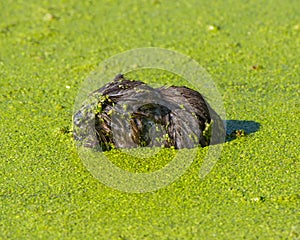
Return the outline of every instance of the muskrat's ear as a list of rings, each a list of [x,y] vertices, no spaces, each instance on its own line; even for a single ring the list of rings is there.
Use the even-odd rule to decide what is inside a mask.
[[[123,80],[125,79],[123,74],[119,73],[121,74],[116,75],[114,79],[114,81],[118,81]]]

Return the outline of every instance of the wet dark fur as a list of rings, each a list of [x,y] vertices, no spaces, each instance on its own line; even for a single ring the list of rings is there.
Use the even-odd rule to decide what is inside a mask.
[[[223,122],[216,112],[210,107],[201,94],[189,88],[182,86],[177,86],[163,87],[155,89],[140,81],[133,81],[125,79],[122,75],[118,75],[113,82],[107,84],[92,94],[95,96],[106,96],[104,100],[96,102],[101,105],[100,107],[101,111],[94,113],[88,110],[88,114],[82,114],[83,110],[92,107],[89,105],[84,105],[74,116],[74,136],[77,141],[84,141],[84,146],[94,147],[99,143],[101,150],[108,150],[113,147],[120,148],[126,148],[142,146],[146,146],[150,147],[155,146],[174,147],[178,149],[186,148],[190,148],[200,145],[204,147],[210,144],[224,143],[225,131]],[[88,134],[96,134],[97,138],[97,142],[91,139]],[[94,118],[94,123],[89,121],[90,118]]]

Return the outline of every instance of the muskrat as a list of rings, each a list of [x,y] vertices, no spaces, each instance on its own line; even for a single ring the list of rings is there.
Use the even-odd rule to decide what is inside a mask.
[[[114,80],[94,92],[90,95],[93,102],[84,103],[80,110],[75,113],[73,119],[75,140],[86,147],[96,148],[100,146],[100,150],[104,151],[113,148],[154,147],[174,147],[175,149],[192,148],[199,145],[203,147],[213,144],[223,143],[225,138],[225,127],[223,122],[219,115],[212,109],[205,99],[199,92],[184,86],[165,86],[158,88],[153,88],[141,81],[129,80],[124,78],[123,74],[118,74]]]

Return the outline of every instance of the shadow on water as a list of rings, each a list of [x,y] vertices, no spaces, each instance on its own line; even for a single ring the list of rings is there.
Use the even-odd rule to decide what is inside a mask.
[[[257,132],[260,128],[260,123],[254,121],[244,120],[227,120],[225,121],[226,125],[226,132],[227,136],[231,135],[234,132],[238,130],[243,130],[247,135],[250,134]],[[227,142],[228,141],[234,140],[231,138],[227,138]]]

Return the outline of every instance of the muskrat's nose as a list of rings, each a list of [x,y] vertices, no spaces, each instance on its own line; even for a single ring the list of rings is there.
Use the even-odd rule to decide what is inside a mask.
[[[82,118],[83,118],[83,114],[82,111],[79,110],[75,115],[74,113],[73,122],[76,126],[79,126]]]

